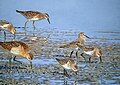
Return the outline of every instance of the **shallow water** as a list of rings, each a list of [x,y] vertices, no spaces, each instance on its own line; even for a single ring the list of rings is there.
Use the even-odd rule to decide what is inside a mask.
[[[119,64],[120,57],[119,59],[120,51],[120,41],[119,36],[120,34],[115,32],[96,32],[98,31],[94,32],[96,34],[87,34],[93,39],[87,39],[87,40],[86,44],[91,45],[97,45],[101,47],[104,53],[102,59],[103,59],[103,63],[99,63],[99,59],[97,59],[92,63],[85,62],[85,60],[80,57],[80,50],[78,54],[79,56],[77,62],[79,69],[78,76],[77,74],[76,76],[74,72],[68,70],[68,72],[70,76],[66,78],[63,74],[63,69],[58,63],[55,59],[56,58],[64,58],[64,55],[69,57],[69,55],[72,50],[73,49],[61,49],[57,46],[63,43],[67,43],[76,39],[77,37],[78,32],[74,31],[64,30],[54,29],[48,29],[50,30],[43,28],[45,29],[36,29],[38,30],[34,33],[39,37],[34,41],[30,40],[32,35],[32,32],[31,34],[29,30],[27,33],[27,37],[24,35],[23,30],[22,32],[17,34],[16,40],[21,40],[27,43],[32,47],[31,51],[34,55],[34,59],[32,62],[32,69],[31,69],[29,61],[25,58],[17,57],[17,60],[22,62],[22,65],[18,62],[12,61],[11,66],[10,65],[8,59],[9,57],[7,53],[2,50],[0,50],[1,57],[0,58],[0,84],[6,84],[10,85],[17,84],[29,84],[36,85],[34,84],[47,85],[96,85],[114,85],[112,84],[119,85],[120,83],[120,62]],[[7,37],[7,40],[12,40],[12,37]],[[8,36],[12,36],[12,35],[8,33]],[[101,39],[103,35],[105,39]],[[86,60],[87,58],[90,56],[86,56]],[[0,39],[3,40],[2,36]],[[72,55],[75,56],[75,54]],[[37,32],[39,31],[40,33]]]
[[[17,31],[16,36],[16,40],[22,41],[30,45],[31,52],[34,54],[34,59],[32,62],[32,70],[29,62],[26,58],[18,57],[15,59],[22,62],[22,65],[18,62],[12,61],[10,66],[9,59],[11,55],[1,49],[0,50],[0,85],[57,85],[119,85],[120,83],[120,26],[120,0],[89,0],[91,1],[85,0],[42,0],[0,0],[0,19],[4,19],[10,21],[16,27]],[[68,71],[70,78],[63,76],[63,69],[54,58],[64,58],[64,56],[69,56],[71,51],[75,49],[59,49],[59,45],[70,42],[76,40],[79,32],[86,32],[84,33],[92,39],[87,39],[86,45],[94,45],[100,47],[103,51],[103,63],[99,63],[99,59],[97,59],[92,63],[85,62],[85,61],[80,55],[81,51],[78,52],[79,59],[76,58],[74,53],[73,57],[78,65],[79,69],[78,75],[75,75],[72,71]],[[22,15],[16,13],[16,9],[21,10],[30,10],[43,12],[47,12],[50,16],[51,25],[45,20],[35,22],[36,28],[34,33],[37,37],[37,40],[33,35],[33,29],[31,21],[27,25],[27,36],[25,36],[24,28],[24,24],[26,20]],[[13,36],[7,31],[7,41],[13,40]],[[0,41],[4,41],[3,31],[0,31]],[[90,56],[85,56],[87,61]]]

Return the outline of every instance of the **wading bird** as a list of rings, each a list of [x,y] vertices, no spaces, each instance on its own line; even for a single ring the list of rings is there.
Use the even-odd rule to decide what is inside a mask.
[[[91,57],[94,61],[94,59],[99,57],[100,58],[100,62],[102,62],[102,57],[101,59],[102,53],[101,49],[100,49],[97,47],[87,47],[83,46],[85,47],[81,47],[83,51],[84,52],[80,55],[85,59],[85,57],[83,55],[84,53],[88,55],[90,55],[89,60],[90,63],[91,61]]]
[[[14,35],[14,40],[15,38],[15,36],[16,30],[12,24],[12,23],[9,22],[5,20],[0,20],[0,30],[3,30],[4,32],[4,42],[6,39],[6,34],[5,30],[7,30]]]
[[[78,50],[79,49],[78,45],[83,46],[84,46],[86,38],[86,37],[89,38],[88,36],[83,33],[85,32],[80,32],[78,35],[78,39],[72,42],[71,42],[68,44],[60,46],[60,48],[75,48],[77,51],[76,50],[76,55],[77,57]],[[73,53],[75,51],[70,52]],[[71,55],[72,55],[72,54],[71,53]]]
[[[13,59],[14,61],[18,61],[16,59],[15,60],[16,56],[20,56],[27,58],[30,62],[32,68],[32,62],[31,61],[33,58],[33,53],[32,55],[29,51],[29,46],[26,44],[20,41],[10,41],[8,42],[0,42],[0,46],[5,50],[6,50],[15,55],[15,56]]]
[[[36,28],[34,24],[35,24],[35,21],[46,19],[47,19],[47,20],[49,23],[50,25],[49,15],[47,13],[43,13],[36,11],[22,11],[16,10],[16,12],[17,12],[24,16],[27,20],[25,23],[24,29],[26,32],[26,26],[27,22],[32,21],[33,21],[33,26],[35,31],[35,27]]]
[[[60,59],[56,58],[56,59],[59,63],[64,69],[64,74],[65,76],[69,76],[67,73],[66,69],[70,69],[76,73],[77,73],[78,69],[78,67],[74,61],[74,60],[70,58]]]

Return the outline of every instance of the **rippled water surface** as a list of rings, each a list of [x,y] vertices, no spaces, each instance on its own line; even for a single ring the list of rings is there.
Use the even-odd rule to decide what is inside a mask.
[[[90,84],[96,85],[100,85],[98,84],[105,85],[114,85],[112,84],[119,85],[120,83],[120,62],[119,64],[120,57],[119,59],[120,51],[120,41],[119,36],[120,36],[119,32],[112,32],[108,31],[104,32],[95,31],[94,34],[87,34],[92,38],[87,40],[86,44],[91,45],[96,45],[100,46],[103,52],[103,63],[99,63],[99,59],[97,59],[92,63],[85,62],[85,60],[81,58],[80,54],[81,52],[80,50],[78,54],[80,56],[79,57],[77,61],[79,69],[78,75],[75,75],[75,73],[69,70],[68,72],[70,76],[66,78],[63,74],[63,69],[55,59],[56,58],[64,58],[64,56],[69,56],[72,49],[60,49],[59,46],[60,45],[64,43],[67,43],[76,39],[77,35],[80,31],[79,32],[66,30],[60,30],[56,28],[52,29],[39,29],[39,27],[35,33],[37,37],[38,38],[34,41],[31,40],[32,34],[34,32],[27,32],[27,36],[25,36],[23,31],[22,30],[20,34],[18,31],[17,35],[16,40],[20,40],[24,42],[29,44],[32,49],[31,50],[31,51],[34,55],[34,59],[32,62],[32,69],[31,69],[29,61],[25,58],[17,57],[17,60],[22,62],[22,65],[18,62],[12,61],[12,63],[10,67],[9,60],[10,55],[6,52],[1,49],[0,52],[1,57],[0,58],[0,84],[12,84],[10,85],[17,84],[30,84],[37,85],[35,84],[46,85],[92,85]],[[12,40],[12,35],[8,33],[7,41],[8,40]],[[0,39],[4,40],[3,36]],[[17,28],[18,30],[23,28]],[[86,60],[88,60],[87,57],[86,55]],[[75,56],[75,53],[72,55]],[[77,59],[73,57],[75,60]]]
[[[0,0],[0,19],[4,19],[11,22],[15,26],[17,31],[16,36],[16,40],[24,42],[30,46],[30,51],[34,54],[34,58],[32,62],[32,68],[30,67],[30,63],[26,58],[20,57],[15,58],[23,64],[12,60],[11,64],[9,63],[9,59],[12,55],[5,51],[0,48],[0,85],[120,85],[120,11],[119,13],[120,7],[120,0]],[[55,58],[61,58],[68,57],[73,49],[65,49],[59,48],[59,46],[68,43],[77,39],[79,32],[86,32],[84,33],[92,39],[87,39],[85,44],[88,45],[101,47],[103,54],[102,59],[104,63],[99,63],[99,59],[97,59],[91,63],[86,62],[81,56],[81,49],[78,53],[78,58],[75,57],[75,53],[73,53],[73,58],[78,65],[79,71],[77,75],[69,69],[68,71],[69,77],[63,76],[63,69],[56,60]],[[26,20],[22,15],[16,13],[16,9],[19,10],[30,10],[43,12],[47,12],[50,17],[51,24],[48,24],[47,20],[43,20],[35,22],[36,30],[33,32],[33,31],[32,22],[27,23],[27,36],[25,36],[24,28],[24,24]],[[7,35],[6,41],[9,41],[13,40],[13,35],[6,31]],[[4,33],[0,30],[0,41],[4,41]],[[89,57],[89,56],[85,55],[87,62]],[[33,33],[37,36],[37,40],[33,35]]]

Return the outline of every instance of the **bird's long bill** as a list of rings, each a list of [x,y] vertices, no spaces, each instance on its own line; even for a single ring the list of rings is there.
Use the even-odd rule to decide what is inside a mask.
[[[84,36],[88,38],[91,39],[91,38],[86,35]]]
[[[51,19],[47,18],[48,23],[50,24],[50,20]]]

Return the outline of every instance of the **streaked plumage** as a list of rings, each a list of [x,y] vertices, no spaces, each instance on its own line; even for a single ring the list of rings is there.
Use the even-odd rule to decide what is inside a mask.
[[[56,58],[56,59],[59,63],[64,69],[70,69],[74,71],[75,72],[79,71],[78,70],[78,68],[76,64],[73,59],[69,58],[61,59]]]
[[[24,26],[26,32],[26,25],[28,21],[33,21],[33,26],[35,31],[35,24],[34,26],[35,21],[46,19],[47,19],[47,20],[49,23],[50,25],[49,15],[46,13],[44,13],[36,11],[22,11],[16,10],[16,12],[17,12],[24,16],[27,20],[25,23],[25,28]]]
[[[78,35],[78,39],[77,37],[76,41],[71,42],[65,45],[60,46],[60,48],[74,48],[78,50],[79,46],[78,48],[78,44],[80,46],[84,46],[86,38],[87,37],[88,38],[90,38],[83,33],[85,32],[80,32]],[[76,51],[76,55],[77,57],[77,53]]]
[[[15,57],[17,56],[21,56],[27,58],[28,60],[32,60],[33,59],[33,55],[29,52],[29,46],[26,44],[20,41],[10,41],[8,42],[0,42],[0,46],[4,49],[15,55]],[[13,59],[15,60],[15,58]]]
[[[91,62],[91,58],[94,59],[98,57],[100,58],[100,62],[102,62],[102,57],[101,59],[102,53],[101,49],[100,49],[97,47],[90,47],[88,48],[86,47],[81,48],[84,50],[82,51],[84,52],[80,55],[83,56],[83,53],[84,53],[91,56],[89,59],[89,62]]]
[[[78,35],[78,37],[75,41],[71,42],[68,44],[60,46],[60,48],[74,48],[79,47],[75,44],[84,45],[86,36],[84,33],[85,32],[80,32]]]
[[[0,20],[0,29],[3,30],[4,30],[4,35],[6,40],[6,35],[5,30],[7,30],[14,35],[14,39],[15,37],[16,30],[13,25],[13,24],[5,20]]]

